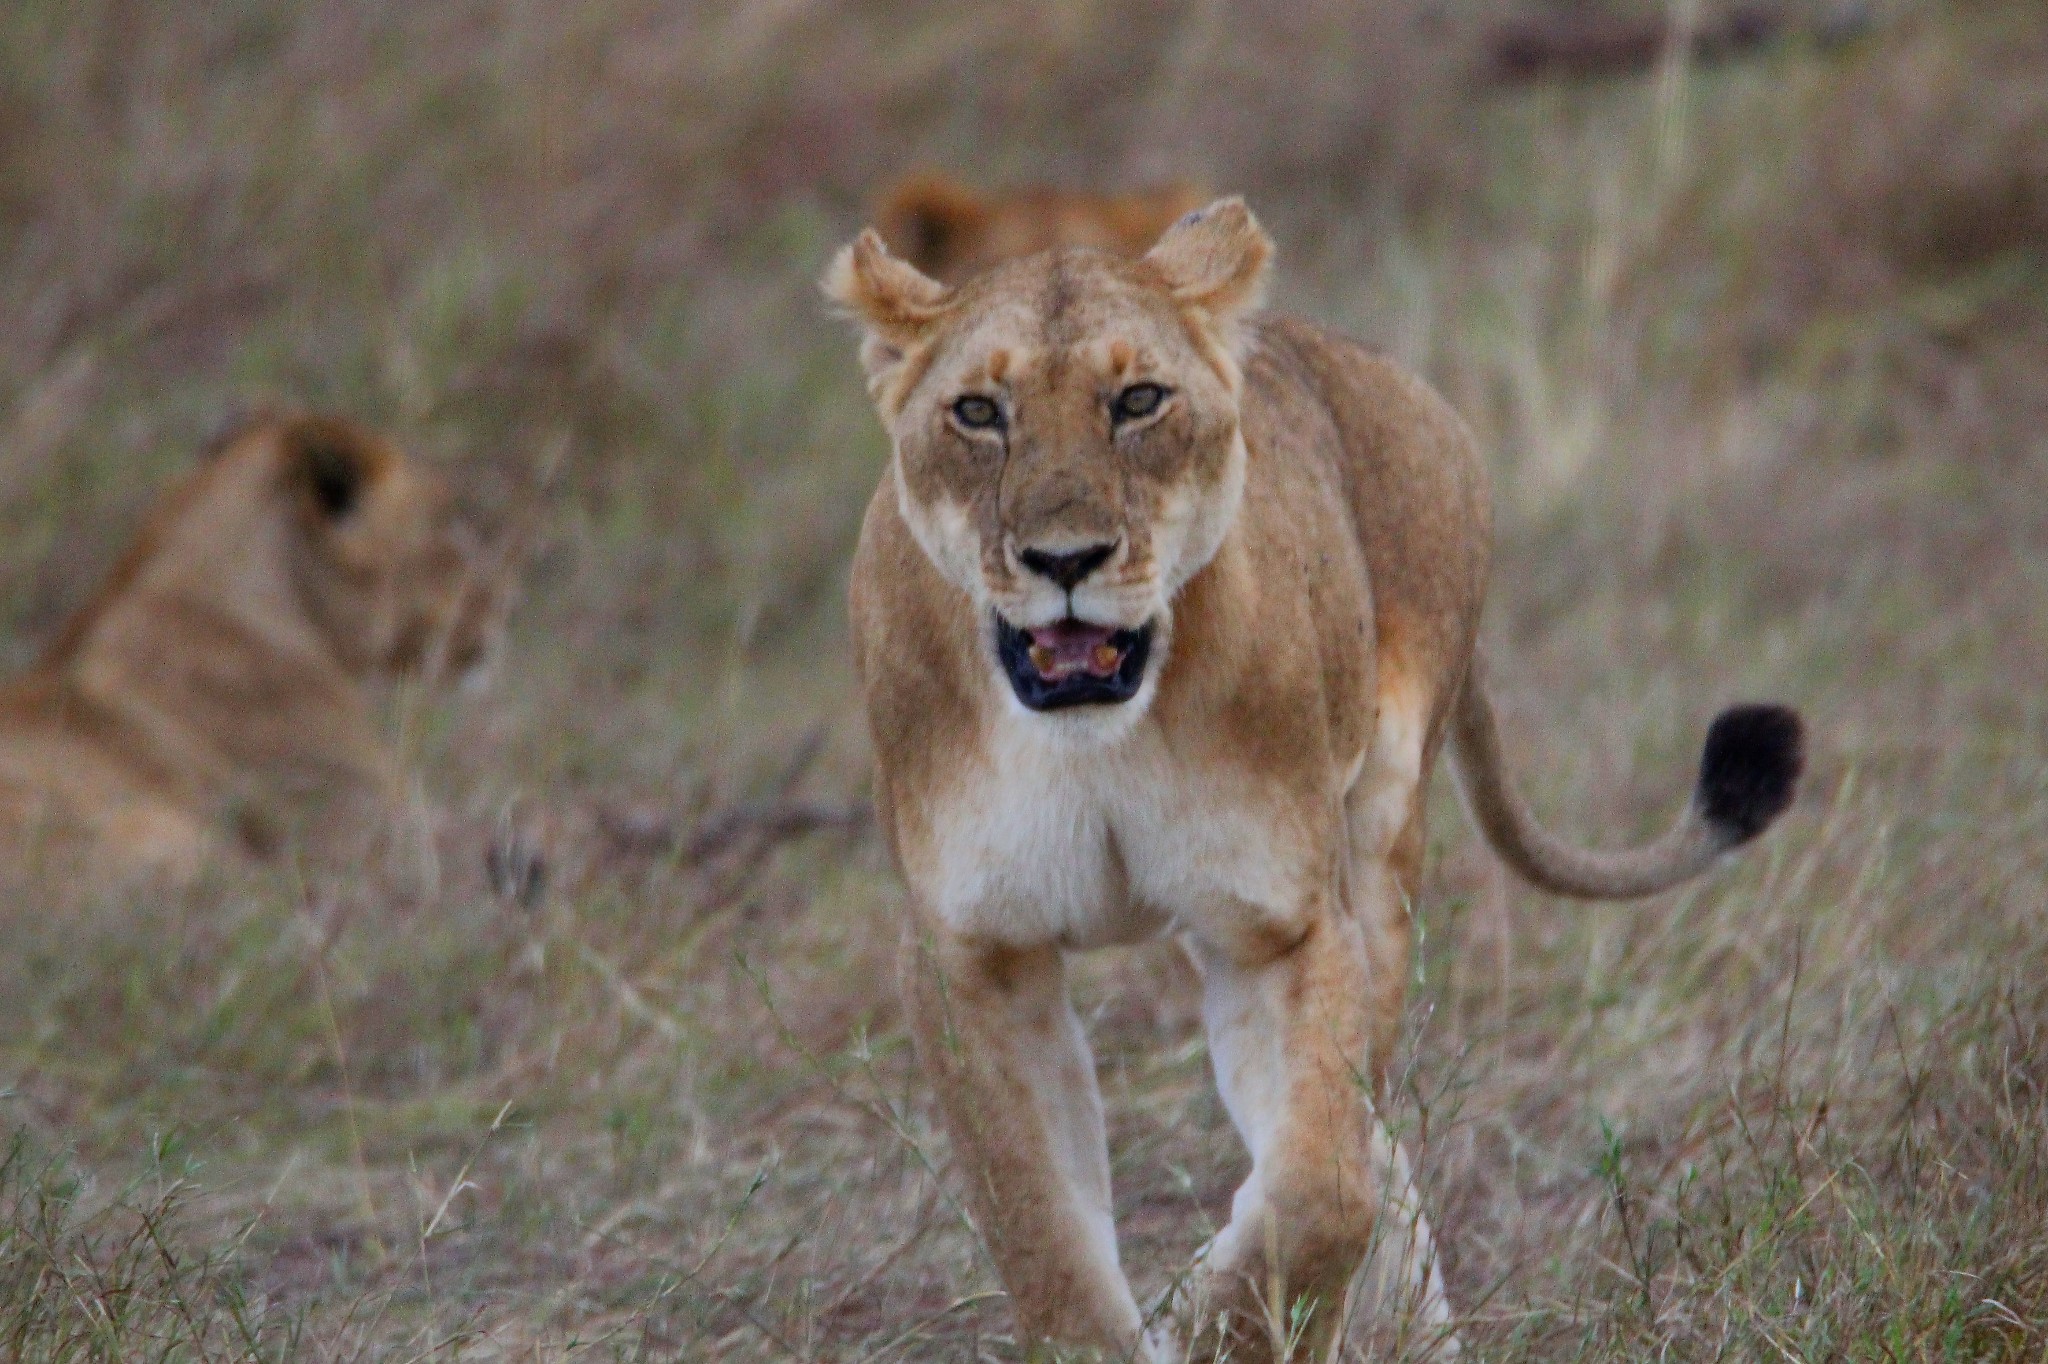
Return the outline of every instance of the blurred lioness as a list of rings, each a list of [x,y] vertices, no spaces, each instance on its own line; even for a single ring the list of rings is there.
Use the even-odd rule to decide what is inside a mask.
[[[927,275],[954,284],[996,263],[1058,246],[1088,246],[1133,256],[1143,253],[1175,219],[1206,202],[1204,190],[1181,181],[1118,193],[1086,193],[1040,185],[1015,188],[1005,193],[983,194],[946,175],[927,172],[904,177],[884,192],[876,207],[875,226],[892,250]]]
[[[380,734],[361,683],[375,675],[455,673],[480,663],[500,626],[502,593],[479,567],[441,480],[377,434],[337,417],[289,415],[254,419],[160,500],[98,594],[69,621],[30,673],[0,691],[0,865],[118,880],[144,875],[185,882],[223,847],[269,855],[290,839],[350,855],[401,805],[404,774]]]
[[[951,289],[862,234],[831,265],[825,290],[865,331],[860,353],[893,456],[866,513],[850,584],[855,654],[876,755],[877,817],[909,889],[900,981],[922,1064],[933,1080],[975,1215],[1027,1337],[1144,1358],[1325,1359],[1382,1216],[1407,1228],[1408,1287],[1447,1335],[1449,1310],[1404,1162],[1375,1111],[1402,1013],[1431,772],[1447,742],[1477,824],[1513,869],[1551,892],[1599,899],[1647,895],[1697,875],[1763,830],[1789,804],[1801,761],[1798,717],[1779,706],[1735,707],[1711,725],[1691,806],[1667,836],[1637,851],[1588,852],[1547,835],[1508,783],[1475,638],[1489,573],[1491,520],[1485,468],[1463,423],[1424,382],[1363,345],[1293,319],[1255,313],[1273,246],[1242,201],[1228,198],[1177,222],[1139,259],[1069,247],[998,266]],[[1252,1158],[1228,1219],[1150,1330],[1119,1264],[1097,1073],[1065,987],[1065,952],[1178,934],[1201,967],[1210,1053],[1220,1094]]]

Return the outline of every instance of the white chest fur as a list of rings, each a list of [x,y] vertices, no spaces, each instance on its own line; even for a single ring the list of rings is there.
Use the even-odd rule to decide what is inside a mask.
[[[1323,870],[1320,840],[1249,774],[1196,771],[1175,760],[1149,720],[1106,745],[1065,742],[1053,718],[1008,716],[997,725],[974,771],[928,820],[929,846],[906,849],[906,870],[927,906],[955,931],[1026,946],[1053,942],[1073,949],[1128,942],[1171,928],[1199,930],[1211,916],[1292,918],[1301,912],[1309,880]]]

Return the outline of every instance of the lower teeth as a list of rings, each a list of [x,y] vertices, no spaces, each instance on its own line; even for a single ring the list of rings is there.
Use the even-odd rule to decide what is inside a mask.
[[[1105,642],[1093,647],[1089,656],[1089,667],[1096,673],[1106,674],[1114,672],[1121,663],[1123,652],[1113,644]],[[1055,650],[1043,644],[1033,643],[1028,647],[1027,655],[1032,665],[1042,675],[1050,677],[1058,670],[1059,656]]]

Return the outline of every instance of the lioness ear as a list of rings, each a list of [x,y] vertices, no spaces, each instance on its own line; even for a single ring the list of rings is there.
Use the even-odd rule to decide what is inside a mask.
[[[898,368],[907,352],[925,337],[951,301],[952,291],[891,254],[879,235],[870,227],[837,254],[822,280],[824,294],[846,315],[861,323],[866,333],[861,355],[878,400],[882,397],[888,377]]]
[[[990,215],[989,207],[973,190],[944,175],[928,174],[908,177],[894,184],[877,205],[875,226],[890,247],[926,275],[939,276],[971,252],[975,239],[983,233]]]
[[[1202,311],[1225,332],[1237,318],[1259,305],[1274,245],[1241,197],[1233,196],[1219,200],[1174,222],[1142,259],[1156,270],[1174,301]]]
[[[303,507],[318,521],[336,524],[347,520],[359,506],[363,492],[381,461],[373,438],[351,424],[331,418],[300,418],[288,424],[280,435],[284,446],[287,477],[297,489]]]

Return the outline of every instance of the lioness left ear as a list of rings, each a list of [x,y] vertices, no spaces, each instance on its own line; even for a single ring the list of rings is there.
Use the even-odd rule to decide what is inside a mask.
[[[291,474],[311,510],[319,519],[333,523],[345,520],[356,510],[371,472],[372,454],[365,437],[345,424],[317,419],[299,420],[283,432]]]
[[[862,324],[865,334],[861,357],[878,400],[883,397],[889,376],[897,369],[907,352],[927,335],[953,298],[953,291],[890,253],[880,236],[870,227],[837,254],[820,282],[825,295],[844,314]]]
[[[1234,321],[1260,304],[1274,245],[1241,197],[1231,196],[1185,216],[1170,226],[1142,259],[1154,269],[1176,303],[1200,310],[1225,333]]]

